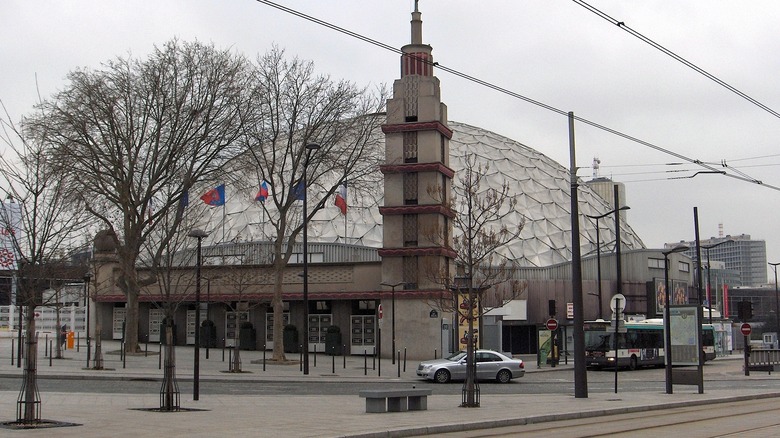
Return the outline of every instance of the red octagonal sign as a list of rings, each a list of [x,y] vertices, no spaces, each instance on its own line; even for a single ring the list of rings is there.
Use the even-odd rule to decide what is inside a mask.
[[[558,322],[556,319],[552,318],[551,318],[546,321],[546,328],[551,331],[553,331],[557,330],[558,326]]]
[[[744,336],[748,336],[751,334],[752,330],[751,326],[747,323],[743,323],[741,326],[741,332]]]

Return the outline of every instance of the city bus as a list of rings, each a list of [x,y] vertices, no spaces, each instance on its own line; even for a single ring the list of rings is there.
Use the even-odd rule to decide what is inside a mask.
[[[636,322],[625,322],[626,333],[618,333],[618,367],[626,367],[632,370],[646,366],[664,366],[664,325],[662,319],[649,319]],[[609,332],[610,322],[602,320],[584,322],[586,366],[592,368],[615,367],[615,356],[614,333]],[[715,358],[715,335],[713,326],[709,324],[702,324],[702,356],[706,362]]]

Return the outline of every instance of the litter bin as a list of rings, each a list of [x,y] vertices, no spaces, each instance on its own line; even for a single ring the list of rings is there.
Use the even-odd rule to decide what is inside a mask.
[[[67,333],[67,349],[74,349],[75,347],[75,332],[71,331]]]

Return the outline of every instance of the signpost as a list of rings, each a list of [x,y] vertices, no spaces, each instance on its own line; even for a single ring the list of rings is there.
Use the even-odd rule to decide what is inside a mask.
[[[555,367],[558,361],[557,333],[559,325],[558,321],[554,318],[549,318],[545,324],[546,328],[551,332],[551,367]]]
[[[749,376],[749,366],[750,344],[749,337],[752,332],[752,328],[750,324],[745,322],[741,325],[740,330],[744,337],[744,364],[745,376]]]

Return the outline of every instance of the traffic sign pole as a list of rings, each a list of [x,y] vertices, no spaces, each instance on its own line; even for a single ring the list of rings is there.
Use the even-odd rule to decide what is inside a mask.
[[[750,348],[749,337],[752,331],[752,328],[749,323],[743,323],[740,328],[740,330],[744,337],[744,368],[745,376],[749,376],[749,364]]]

